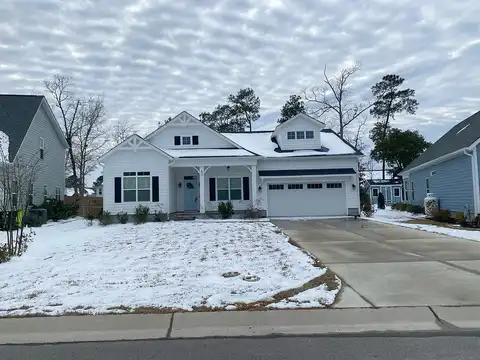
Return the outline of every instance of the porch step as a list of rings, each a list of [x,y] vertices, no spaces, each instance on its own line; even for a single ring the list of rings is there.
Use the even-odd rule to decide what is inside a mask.
[[[201,214],[194,212],[184,212],[180,213],[175,213],[171,216],[174,221],[189,221],[194,220]]]

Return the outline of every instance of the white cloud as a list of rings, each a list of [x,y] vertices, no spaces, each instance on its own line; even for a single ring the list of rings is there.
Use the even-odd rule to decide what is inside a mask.
[[[242,87],[252,86],[261,98],[263,118],[257,128],[271,127],[277,118],[279,110],[290,94],[299,93],[302,88],[315,84],[321,85],[324,65],[333,71],[359,60],[363,69],[354,80],[352,90],[359,96],[368,95],[372,85],[387,73],[397,73],[406,78],[408,86],[416,90],[420,106],[417,116],[397,116],[398,125],[420,129],[433,141],[456,122],[478,110],[477,96],[480,83],[480,50],[479,29],[480,7],[477,0],[450,1],[440,0],[424,0],[420,7],[415,0],[303,0],[187,0],[179,2],[163,0],[115,0],[115,7],[109,0],[2,0],[0,5],[0,87],[4,93],[42,93],[42,81],[56,72],[74,76],[79,93],[104,93],[108,112],[112,119],[128,118],[134,120],[143,133],[153,130],[159,121],[184,110],[197,114],[211,109]]]

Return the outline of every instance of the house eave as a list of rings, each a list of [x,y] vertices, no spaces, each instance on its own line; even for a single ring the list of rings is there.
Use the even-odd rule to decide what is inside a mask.
[[[462,148],[457,150],[453,152],[447,154],[435,159],[422,164],[416,166],[407,170],[402,171],[398,174],[403,177],[406,176],[408,177],[411,172],[417,171],[425,168],[431,166],[438,164],[451,159],[457,156],[462,155],[463,155],[465,150],[469,149],[469,147],[464,147]]]

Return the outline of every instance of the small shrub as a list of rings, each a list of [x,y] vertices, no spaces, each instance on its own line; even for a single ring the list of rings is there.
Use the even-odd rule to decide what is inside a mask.
[[[231,218],[234,213],[232,204],[229,200],[227,203],[223,202],[219,203],[218,207],[218,211],[223,219],[226,219]]]
[[[116,216],[119,223],[124,224],[126,224],[128,221],[128,214],[125,212],[119,212]]]
[[[367,217],[371,217],[373,213],[373,209],[371,204],[370,197],[365,197],[363,200],[363,205],[362,203],[361,208],[362,214],[363,214]]]
[[[406,203],[398,202],[400,203],[395,203],[391,205],[392,210],[402,211],[406,211],[410,204]]]
[[[87,226],[92,226],[93,224],[93,220],[95,219],[95,215],[94,217],[91,213],[88,213],[86,217],[87,222]]]
[[[406,212],[407,211],[414,214],[422,214],[424,213],[424,209],[423,207],[419,205],[407,204],[406,208]]]
[[[159,222],[163,222],[167,221],[169,217],[168,214],[160,210],[154,212],[154,221]]]
[[[149,213],[150,210],[148,206],[143,205],[139,205],[135,208],[134,219],[135,224],[142,224],[147,222]]]
[[[455,215],[455,219],[457,223],[458,224],[463,227],[465,227],[470,226],[470,225],[467,220],[464,214],[465,213],[456,213]]]
[[[7,244],[3,244],[5,245],[0,245],[0,264],[5,262],[9,261],[11,257],[9,252]]]
[[[49,198],[44,201],[39,207],[34,206],[33,208],[42,208],[47,210],[47,216],[48,220],[57,221],[70,218],[76,216],[78,208],[78,205],[74,204],[66,204],[62,201],[54,198]]]
[[[249,219],[259,219],[260,217],[261,211],[252,204],[250,205],[249,205],[245,211],[244,218]]]
[[[112,224],[113,222],[113,218],[110,212],[108,211],[102,211],[104,212],[100,213],[101,216],[99,220],[101,225],[107,226]]]
[[[381,209],[385,209],[385,199],[383,193],[380,192],[378,196],[377,203],[378,201],[378,208]]]
[[[434,214],[433,218],[435,221],[442,222],[450,222],[451,220],[451,215],[450,211],[441,209]]]

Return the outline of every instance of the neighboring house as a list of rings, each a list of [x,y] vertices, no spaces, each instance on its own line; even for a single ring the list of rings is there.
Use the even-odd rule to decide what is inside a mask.
[[[358,168],[359,159],[362,154],[322,123],[302,113],[279,125],[272,131],[233,133],[219,133],[206,126],[187,112],[183,112],[144,138],[133,135],[101,157],[99,162],[103,164],[103,184],[104,210],[115,214],[122,211],[132,214],[139,204],[147,205],[152,212],[160,209],[167,213],[186,212],[216,212],[221,201],[231,201],[237,215],[252,206],[265,212],[268,217],[281,217],[343,215],[358,215],[360,206]]]
[[[461,212],[468,211],[472,214],[480,214],[479,158],[480,129],[480,111],[465,120],[457,124],[403,170],[400,174],[404,178],[405,197],[407,202],[422,206],[427,193],[434,193],[439,200],[440,207],[454,212]]]
[[[30,95],[0,95],[0,131],[8,136],[8,162],[35,163],[38,169],[36,173],[34,182],[28,191],[31,203],[39,205],[48,197],[55,197],[62,200],[64,195],[65,181],[65,154],[68,146],[61,129],[47,101],[44,96]]]
[[[386,180],[380,179],[371,179],[365,181],[365,187],[370,197],[372,204],[378,204],[378,196],[381,192],[384,196],[386,205],[390,205],[394,203],[398,203],[403,201],[402,194],[402,179],[390,179]]]

